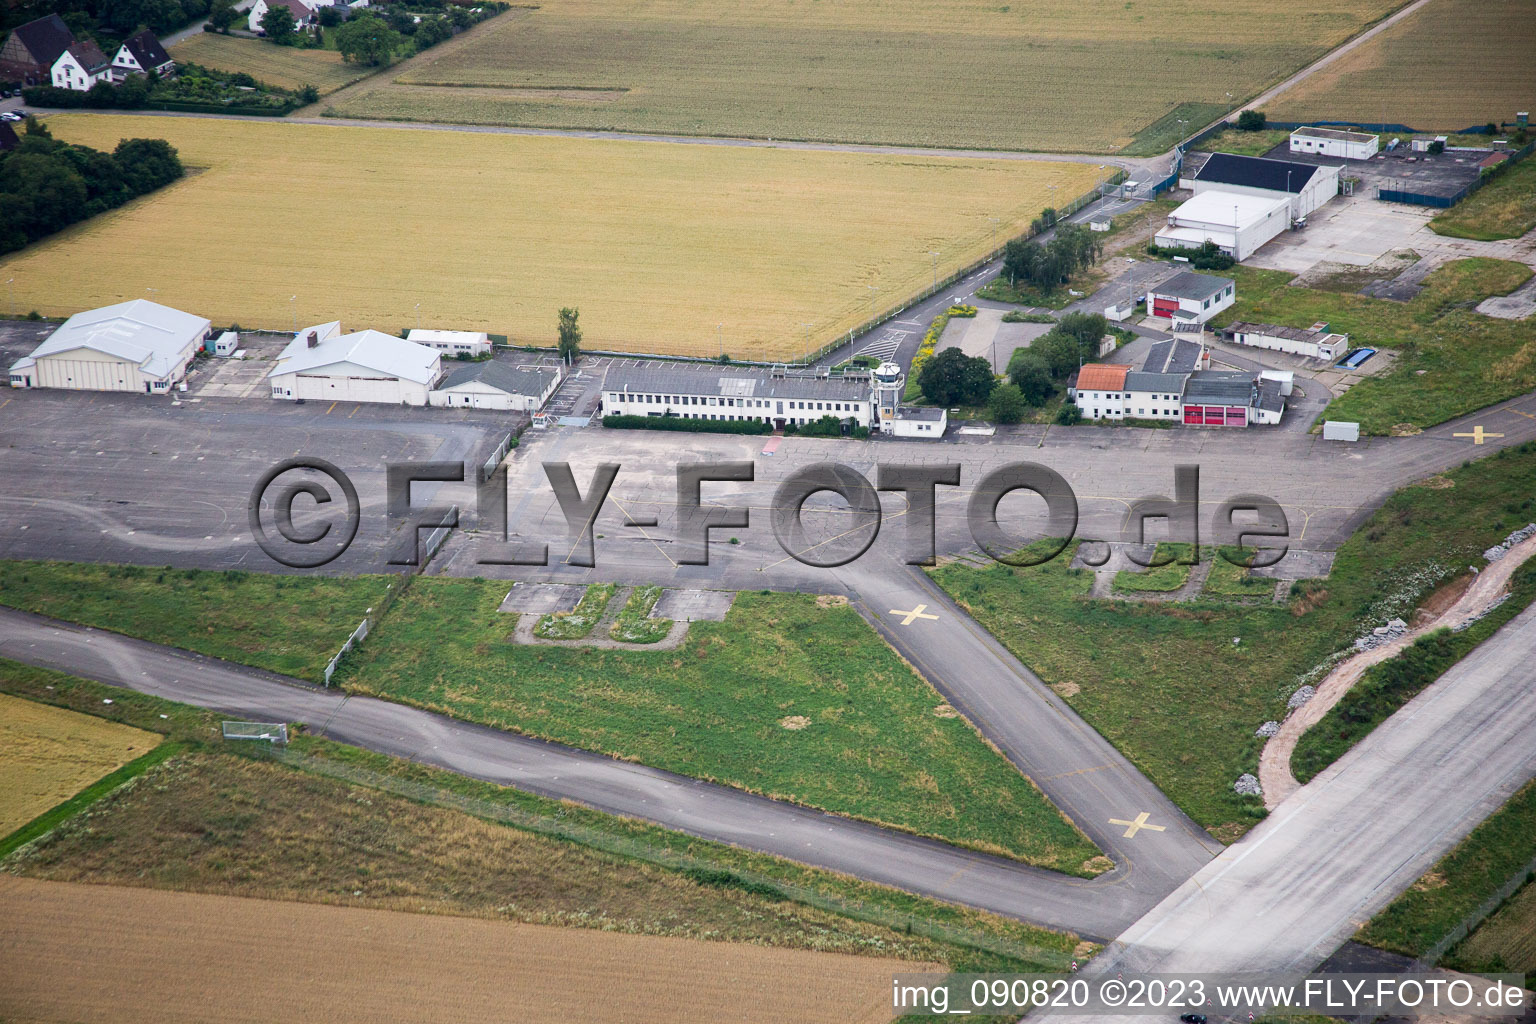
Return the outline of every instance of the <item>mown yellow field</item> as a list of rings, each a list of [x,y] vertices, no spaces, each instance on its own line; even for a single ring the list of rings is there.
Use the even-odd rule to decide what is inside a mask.
[[[280,46],[266,41],[204,32],[195,34],[172,48],[171,56],[179,62],[192,62],[212,68],[248,74],[260,81],[279,88],[296,90],[312,84],[324,95],[371,74],[372,68],[344,63],[338,52]]]
[[[1453,131],[1489,122],[1514,121],[1516,112],[1536,110],[1536,0],[1435,0],[1275,99],[1266,112],[1273,118],[1287,120],[1323,119],[1405,124],[1418,130]]]
[[[1012,0],[865,0],[544,0],[535,9],[511,11],[335,99],[336,112],[350,116],[1021,150],[1108,152],[1128,145],[1136,134],[1184,103],[1219,104],[1209,119],[1299,69],[1406,0]]]
[[[514,343],[554,344],[557,309],[578,306],[587,348],[682,354],[730,354],[740,358],[791,357],[866,320],[872,307],[894,306],[944,274],[1024,229],[1040,210],[1091,190],[1102,173],[1096,164],[832,152],[207,119],[69,114],[48,119],[56,137],[109,149],[123,136],[167,137],[188,164],[208,168],[150,197],[77,226],[0,263],[0,277],[13,278],[18,307],[56,315],[148,294],[222,324],[283,329],[341,317],[347,328],[401,329],[422,325],[508,334]]]
[[[101,776],[149,752],[163,740],[161,736],[83,714],[0,694],[0,837],[9,834],[44,811],[65,800]]]

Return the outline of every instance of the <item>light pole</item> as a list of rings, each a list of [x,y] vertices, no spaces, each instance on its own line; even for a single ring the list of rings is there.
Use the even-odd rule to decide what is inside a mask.
[[[811,350],[811,334],[812,322],[802,322],[801,326],[805,329],[805,351],[807,361]]]
[[[1136,293],[1134,283],[1134,271],[1137,260],[1131,258],[1127,258],[1129,263],[1131,264],[1129,277],[1130,285],[1130,315],[1134,315],[1136,307]]]
[[[866,287],[870,290],[870,305],[869,320],[872,327],[875,316],[875,303],[878,290],[878,285],[871,284]]]
[[[936,274],[936,261],[939,253],[936,251],[929,251],[930,256],[932,257],[933,277],[933,282],[932,287],[935,292],[937,291]]]
[[[1001,218],[996,216],[987,218],[992,222],[992,252],[995,253],[997,249],[996,241],[998,228]]]
[[[717,345],[719,350],[719,354],[723,359],[723,323],[717,324]]]
[[[421,328],[420,312],[419,312],[421,303],[417,302],[414,307],[416,315],[417,328],[418,332]]]
[[[290,297],[290,306],[292,321],[292,329],[294,334],[297,334],[296,303],[296,294]]]

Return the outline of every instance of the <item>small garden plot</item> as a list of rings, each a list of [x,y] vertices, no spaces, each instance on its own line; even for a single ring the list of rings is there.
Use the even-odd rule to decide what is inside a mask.
[[[638,587],[632,592],[609,632],[610,637],[615,641],[638,644],[654,644],[666,638],[673,625],[672,620],[649,617],[662,592],[662,588],[658,586]]]
[[[616,584],[593,584],[588,587],[585,594],[575,609],[567,613],[556,612],[542,616],[534,627],[533,633],[542,639],[557,640],[575,640],[587,637],[605,613],[609,602],[616,590]]]

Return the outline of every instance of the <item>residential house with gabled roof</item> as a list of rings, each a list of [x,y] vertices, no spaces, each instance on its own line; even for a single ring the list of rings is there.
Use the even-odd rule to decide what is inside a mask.
[[[300,28],[314,24],[317,20],[315,9],[301,0],[256,0],[250,9],[248,24],[250,31],[264,34],[262,20],[268,11],[275,6],[286,7],[294,17],[295,25]]]
[[[13,81],[28,85],[49,84],[54,64],[70,45],[76,41],[72,32],[57,14],[51,14],[16,27],[0,48],[0,81]]]
[[[146,74],[153,72],[162,77],[174,71],[174,62],[156,35],[150,29],[145,29],[126,39],[111,61],[111,75],[114,82],[124,81],[130,73]]]
[[[52,83],[55,87],[79,91],[87,91],[98,82],[111,80],[111,62],[96,43],[91,40],[73,42],[55,61],[51,70]]]

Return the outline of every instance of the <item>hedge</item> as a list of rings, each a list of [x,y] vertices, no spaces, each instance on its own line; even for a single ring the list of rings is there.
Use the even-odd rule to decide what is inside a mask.
[[[767,421],[754,419],[736,420],[711,420],[692,417],[627,415],[610,414],[603,417],[602,424],[605,428],[620,429],[641,429],[689,432],[711,432],[756,435],[772,433],[773,427]]]

